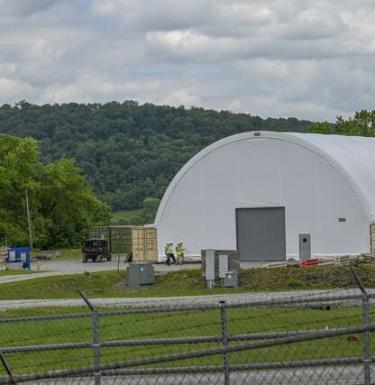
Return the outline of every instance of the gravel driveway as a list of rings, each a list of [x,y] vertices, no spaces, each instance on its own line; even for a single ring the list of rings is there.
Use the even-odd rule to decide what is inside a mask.
[[[334,296],[360,295],[359,290],[351,289],[334,289],[330,290],[309,290],[278,292],[254,292],[235,294],[227,294],[196,296],[162,297],[143,297],[131,298],[127,297],[117,298],[93,298],[89,300],[97,307],[114,307],[129,306],[134,307],[157,306],[179,306],[200,305],[215,304],[219,305],[219,301],[226,301],[227,304],[237,304],[264,301],[275,301],[289,299],[304,299],[318,296],[322,296],[322,302],[326,302],[327,298]],[[81,299],[44,299],[39,300],[0,300],[0,311],[9,309],[26,308],[55,306],[66,307],[73,307],[85,305]],[[375,289],[368,290],[370,295],[375,295]]]
[[[32,266],[33,274],[17,275],[10,275],[0,276],[0,284],[5,283],[16,282],[51,276],[71,274],[81,274],[85,272],[114,271],[118,269],[118,261],[116,260],[95,263],[91,262],[87,263],[83,263],[79,260],[60,260],[44,261],[40,262],[39,267],[40,273],[38,272],[36,262]],[[195,264],[175,265],[167,266],[164,264],[155,264],[153,269],[157,272],[165,272],[189,269],[200,269],[201,265],[197,263]],[[119,266],[121,271],[126,270],[127,264],[122,259]]]

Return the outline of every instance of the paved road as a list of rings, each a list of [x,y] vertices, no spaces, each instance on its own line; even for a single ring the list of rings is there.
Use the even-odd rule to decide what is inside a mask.
[[[78,273],[82,273],[86,271],[91,272],[116,270],[118,267],[118,262],[116,258],[111,261],[82,263],[81,260],[65,260],[41,261],[41,270],[49,272],[53,271],[55,272],[57,271],[66,274]],[[164,264],[155,264],[154,266],[156,271],[160,271],[164,272],[185,269],[196,269],[202,266],[198,263],[196,264],[173,265],[168,266]],[[121,270],[125,269],[127,265],[122,258],[120,262],[119,266]]]

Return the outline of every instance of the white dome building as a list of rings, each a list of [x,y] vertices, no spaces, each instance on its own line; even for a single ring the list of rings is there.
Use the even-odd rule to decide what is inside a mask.
[[[155,222],[158,232],[159,259],[164,256],[164,246],[167,241],[184,242],[187,255],[200,256],[200,249],[239,250],[241,261],[273,261],[299,256],[300,242],[311,242],[311,251],[314,256],[353,254],[372,251],[373,247],[371,224],[375,222],[375,138],[331,135],[269,132],[249,132],[228,137],[214,143],[195,155],[178,173],[169,186],[161,202]]]

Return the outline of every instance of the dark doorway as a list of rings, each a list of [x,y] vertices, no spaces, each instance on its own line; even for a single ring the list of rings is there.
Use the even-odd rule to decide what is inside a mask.
[[[237,248],[241,261],[257,262],[260,261],[280,261],[286,259],[285,213],[285,207],[268,207],[264,208],[240,208],[236,209],[236,218]]]

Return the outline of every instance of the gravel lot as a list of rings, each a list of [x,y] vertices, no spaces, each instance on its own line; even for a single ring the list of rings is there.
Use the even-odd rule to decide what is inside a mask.
[[[166,297],[148,297],[126,298],[98,298],[90,299],[93,304],[98,307],[118,307],[125,306],[129,307],[160,306],[185,306],[194,305],[219,304],[220,301],[226,301],[227,304],[238,304],[251,302],[284,300],[290,298],[306,298],[320,296],[324,297],[323,303],[329,296],[344,296],[356,294],[360,294],[359,290],[351,289],[334,289],[332,290],[309,290],[278,292],[264,292],[214,295],[194,296]],[[72,307],[85,305],[81,299],[51,299],[49,300],[0,300],[0,311],[9,309],[26,308],[55,306]],[[368,294],[375,294],[375,289],[371,289]]]
[[[41,270],[51,272],[58,272],[66,274],[81,273],[85,271],[91,272],[116,270],[118,266],[118,259],[114,259],[111,261],[82,263],[81,260],[60,260],[41,261],[40,266]],[[155,264],[154,267],[156,271],[172,271],[190,268],[191,269],[195,268],[196,269],[202,266],[198,263],[194,264],[176,265],[167,266],[164,264]],[[121,270],[125,269],[127,265],[124,261],[124,259],[120,259],[120,263],[119,265]],[[35,263],[33,269],[36,269],[36,265]]]
[[[87,263],[83,263],[79,260],[61,260],[43,261],[39,263],[39,269],[41,272],[37,272],[37,264],[33,263],[32,268],[33,274],[27,275],[12,275],[0,276],[0,284],[27,280],[44,277],[69,274],[78,274],[86,272],[112,271],[118,269],[118,261],[116,260],[95,263],[91,262]],[[199,263],[195,264],[175,265],[167,266],[164,264],[155,264],[154,268],[156,272],[165,272],[182,270],[187,269],[200,269],[202,266]],[[124,271],[128,265],[122,259],[120,262],[120,270]]]

